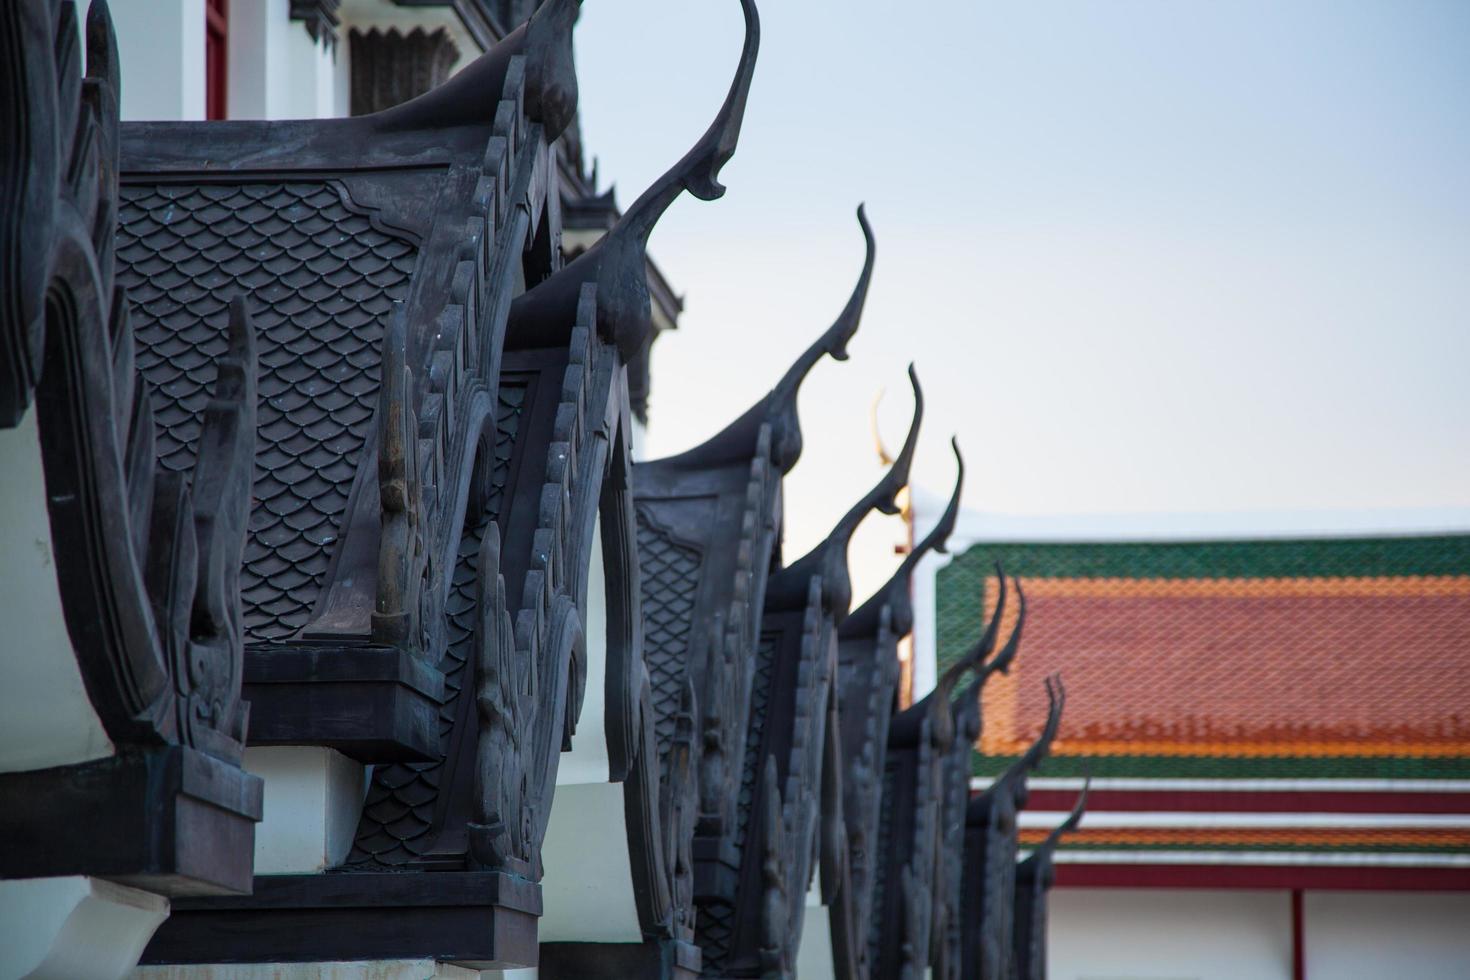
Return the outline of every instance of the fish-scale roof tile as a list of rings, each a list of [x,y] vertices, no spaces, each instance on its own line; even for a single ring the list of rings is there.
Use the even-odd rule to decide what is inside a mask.
[[[414,242],[376,230],[333,182],[317,180],[286,183],[130,183],[123,185],[118,238],[118,275],[133,301],[139,367],[154,389],[154,413],[163,465],[182,470],[191,468],[201,413],[214,377],[213,359],[223,351],[227,299],[238,290],[249,294],[255,313],[260,371],[255,500],[242,575],[247,637],[254,640],[286,638],[305,623],[330,557],[325,545],[336,539],[358,456],[368,435],[378,389],[378,346],[391,304],[406,295],[418,253]],[[366,288],[357,270],[349,280],[323,281],[365,255],[374,256],[379,277]],[[344,282],[354,290],[350,298],[340,294]]]

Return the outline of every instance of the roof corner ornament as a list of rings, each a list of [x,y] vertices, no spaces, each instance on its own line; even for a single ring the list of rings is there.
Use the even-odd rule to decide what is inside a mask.
[[[1018,812],[1025,804],[1027,794],[1026,779],[1049,752],[1056,735],[1065,701],[1065,691],[1059,675],[1047,676],[1045,683],[1049,704],[1047,720],[1039,739],[989,787],[969,801],[966,823],[968,827],[965,851],[966,875],[972,875],[979,885],[964,898],[964,926],[961,948],[964,975],[987,977],[1013,976],[1015,905],[1017,892]]]
[[[947,747],[956,736],[955,713],[948,708],[952,692],[965,673],[973,671],[977,674],[972,685],[978,704],[978,696],[988,678],[995,673],[1008,673],[1019,648],[1026,619],[1026,599],[1019,580],[1011,579],[1019,600],[1015,626],[1005,644],[994,657],[989,657],[995,649],[1007,602],[1007,586],[1003,569],[997,562],[996,573],[1000,584],[996,607],[982,636],[940,676],[935,689],[935,705],[944,709],[936,710],[934,734],[937,746]],[[969,698],[968,688],[961,698]]]
[[[530,834],[524,818],[525,812],[522,735],[532,707],[526,703],[531,696],[526,677],[521,676],[528,668],[517,656],[503,577],[500,571],[500,541],[498,524],[488,522],[480,548],[477,607],[479,611],[475,648],[477,669],[475,703],[480,725],[475,759],[473,801],[474,813],[468,825],[468,851],[471,864],[482,869],[511,869],[528,866]]]
[[[790,472],[798,460],[802,450],[802,437],[797,409],[797,397],[801,386],[813,367],[825,354],[840,362],[848,359],[847,345],[860,325],[873,270],[875,257],[875,239],[865,211],[865,204],[857,207],[857,219],[865,241],[865,256],[862,270],[844,308],[828,329],[802,353],[786,372],[768,397],[764,414],[772,429],[772,461],[783,474]]]
[[[914,414],[903,446],[890,469],[837,523],[824,541],[802,558],[771,576],[767,592],[767,602],[804,601],[807,578],[820,574],[822,581],[822,601],[827,610],[840,620],[847,615],[851,601],[851,585],[847,568],[847,550],[852,535],[869,512],[875,510],[890,516],[899,513],[897,494],[907,485],[923,414],[923,394],[912,363],[908,372],[914,395]]]
[[[904,637],[912,631],[914,619],[911,589],[912,575],[923,558],[931,552],[947,553],[947,541],[956,524],[965,471],[964,462],[957,440],[952,437],[951,444],[957,467],[956,481],[946,509],[939,520],[918,544],[911,548],[891,578],[843,623],[843,636],[854,635],[860,631],[872,631],[877,628],[881,609],[887,609],[889,618],[889,629],[894,637]],[[884,458],[890,463],[894,460],[885,454]]]
[[[1046,946],[1048,915],[1048,893],[1055,880],[1054,856],[1061,838],[1079,827],[1086,805],[1092,779],[1088,777],[1069,816],[1049,834],[1017,867],[1016,919],[1014,925],[1014,967],[1012,975],[1020,980],[1046,980]]]
[[[550,143],[562,134],[575,116],[578,102],[578,84],[573,57],[572,42],[573,28],[579,15],[581,0],[545,0],[536,10],[525,27],[524,54],[527,60],[525,102],[527,116],[542,125],[546,142]]]
[[[749,460],[753,454],[768,459],[780,475],[788,474],[799,459],[802,449],[802,436],[797,408],[799,389],[815,364],[826,354],[840,361],[847,360],[847,344],[859,327],[874,264],[875,240],[863,206],[859,204],[856,215],[865,240],[865,258],[861,273],[844,308],[837,318],[792,364],[778,382],[763,398],[717,434],[699,446],[671,459],[681,465],[697,468],[723,465],[739,459]]]
[[[759,19],[753,0],[741,0],[747,34],[727,97],[709,128],[687,153],[642,194],[603,238],[551,277],[514,300],[507,343],[538,347],[535,337],[553,333],[570,320],[577,293],[585,282],[598,284],[598,335],[615,345],[624,363],[631,361],[649,342],[653,328],[646,274],[646,247],[651,231],[670,205],[686,190],[707,202],[721,197],[726,189],[718,180],[719,171],[735,152],[759,45]],[[566,4],[571,0],[551,0],[551,4]]]
[[[782,795],[780,791],[775,756],[767,756],[763,773],[764,807],[760,816],[763,844],[761,866],[762,895],[760,908],[761,938],[759,950],[762,973],[765,977],[789,977],[793,965],[788,960],[791,950],[790,934],[791,898],[786,891],[786,866],[795,856],[783,854],[782,844],[788,840],[784,830]]]
[[[158,892],[249,891],[253,824],[260,819],[260,780],[239,769],[250,706],[242,698],[244,646],[238,577],[251,506],[257,405],[255,336],[246,303],[238,297],[230,302],[225,354],[218,358],[189,468],[165,468],[156,451],[150,389],[136,371],[131,304],[113,271],[118,189],[119,68],[114,30],[105,0],[93,0],[86,19],[87,61],[83,72],[77,9],[72,1],[24,0],[0,4],[0,49],[16,55],[0,77],[0,147],[0,197],[0,389],[0,425],[9,429],[34,420],[43,479],[16,488],[47,513],[56,590],[71,650],[87,694],[116,753],[105,760],[56,767],[75,786],[86,786],[88,766],[105,765],[113,785],[131,784],[141,795],[145,837],[178,841],[170,854],[108,866]],[[224,763],[210,770],[222,803],[198,815],[197,834],[180,831],[175,801],[185,793],[180,757],[197,752]],[[4,877],[34,877],[41,848],[0,858]],[[64,829],[70,805],[98,806],[97,797],[85,788],[61,799],[50,819]],[[93,852],[71,840],[64,846],[87,862]],[[38,827],[36,839],[49,839],[51,827]]]
[[[198,566],[189,631],[190,664],[178,667],[193,676],[195,685],[180,702],[180,724],[192,744],[205,745],[212,739],[204,728],[225,734],[234,743],[245,744],[248,705],[240,698],[243,676],[242,602],[239,581],[250,509],[256,434],[257,382],[256,337],[247,299],[238,295],[230,300],[226,352],[218,359],[214,390],[204,409],[193,475],[194,527]]]

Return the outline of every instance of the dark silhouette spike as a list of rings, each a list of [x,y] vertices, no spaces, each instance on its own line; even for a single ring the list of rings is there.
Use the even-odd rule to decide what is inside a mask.
[[[956,525],[965,472],[964,461],[956,437],[952,437],[951,444],[957,467],[957,472],[953,490],[945,510],[936,524],[905,558],[904,564],[913,567],[929,550],[948,554],[947,541],[952,534]]]
[[[770,460],[782,474],[789,472],[798,460],[802,450],[802,437],[797,407],[798,391],[812,369],[825,355],[842,362],[848,358],[846,346],[857,330],[861,320],[875,259],[875,239],[864,208],[861,204],[857,210],[858,221],[865,240],[865,259],[861,273],[843,310],[836,319],[791,365],[774,388],[768,394],[722,431],[698,447],[659,462],[668,466],[705,469],[741,459],[748,460],[755,451],[763,427],[769,426],[771,433]]]
[[[869,288],[876,255],[875,237],[866,215],[865,204],[859,204],[856,214],[865,242],[865,260],[858,279],[842,311],[829,327],[802,354],[787,371],[773,391],[781,399],[794,400],[798,389],[814,365],[826,354],[839,361],[848,359],[847,345],[859,327]]]
[[[823,577],[823,604],[840,620],[847,614],[851,599],[851,586],[847,568],[847,550],[852,534],[869,512],[875,509],[890,515],[898,513],[897,494],[908,483],[910,468],[923,416],[923,396],[915,369],[910,364],[909,375],[914,394],[914,413],[903,448],[888,471],[871,490],[847,511],[822,543],[793,564],[772,574],[767,588],[767,602],[778,608],[791,608],[805,601],[808,579],[816,573]]]
[[[584,285],[596,284],[598,336],[616,346],[625,365],[645,351],[653,333],[647,278],[646,244],[651,231],[671,203],[686,189],[705,201],[718,198],[724,190],[715,177],[734,152],[759,44],[759,24],[753,0],[740,0],[745,13],[746,37],[732,86],[712,125],[690,151],[643,193],[603,238],[558,272],[520,296],[512,304],[506,339],[506,350],[557,346],[567,341]]]
[[[935,689],[944,691],[943,696],[947,699],[964,673],[971,670],[977,670],[994,649],[1001,620],[1004,614],[1007,598],[1007,585],[1001,564],[996,562],[997,577],[1000,583],[996,607],[983,634],[962,656],[949,666],[939,679]]]
[[[733,155],[737,145],[760,41],[759,18],[753,0],[740,0],[745,23],[745,39],[735,75],[726,98],[710,127],[686,154],[647,189],[629,208],[610,235],[630,235],[645,243],[654,226],[670,204],[685,190],[702,200],[711,201],[721,197],[726,189],[718,180],[718,173]]]
[[[910,592],[912,575],[922,558],[931,551],[946,552],[946,543],[955,526],[964,476],[964,463],[956,438],[951,443],[957,465],[956,481],[948,506],[937,524],[905,557],[893,576],[844,621],[842,633],[847,636],[876,630],[884,606],[890,609],[890,628],[895,636],[902,637],[912,631],[913,621],[912,597]]]
[[[1016,593],[1018,606],[1017,620],[1012,632],[1005,645],[997,655],[985,664],[982,673],[983,678],[995,673],[1007,673],[1017,653],[1021,641],[1026,615],[1027,605],[1025,595],[1019,579],[1012,579]]]
[[[1027,751],[1019,761],[1018,768],[1023,771],[1036,769],[1049,752],[1056,735],[1065,702],[1065,689],[1059,673],[1047,677],[1045,681],[1049,702],[1048,717],[1041,736]]]

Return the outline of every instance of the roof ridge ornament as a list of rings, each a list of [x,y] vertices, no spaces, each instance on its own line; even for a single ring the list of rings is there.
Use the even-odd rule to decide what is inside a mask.
[[[1035,770],[1049,753],[1057,733],[1066,698],[1060,672],[1044,678],[1049,704],[1047,720],[1040,736],[996,781],[995,786],[1007,785],[1013,793],[1025,793],[1025,780],[1030,771]]]
[[[1039,854],[1044,854],[1048,859],[1057,847],[1062,836],[1078,828],[1085,811],[1091,784],[1090,774],[1085,780],[1084,785],[1074,806],[1065,820],[1054,828],[1043,841],[1034,848],[1028,860],[1036,860]]]
[[[758,402],[717,434],[699,446],[666,460],[669,464],[692,468],[707,468],[750,457],[755,452],[763,427],[770,430],[770,460],[783,475],[790,472],[800,457],[803,446],[796,400],[800,387],[813,367],[827,354],[840,362],[848,359],[847,344],[855,334],[860,324],[874,265],[875,241],[865,210],[865,204],[857,207],[857,218],[865,240],[865,257],[862,270],[845,306],[833,323],[799,355],[775,386]]]
[[[997,562],[996,567],[1000,590],[995,609],[982,636],[957,660],[940,675],[933,690],[910,708],[931,715],[931,736],[938,747],[947,748],[955,737],[958,722],[978,723],[978,710],[971,719],[969,709],[971,697],[977,706],[985,683],[993,673],[1007,673],[1019,649],[1026,617],[1026,600],[1018,579],[1012,579],[1019,605],[1016,623],[1003,647],[987,661],[996,646],[1000,625],[1007,604],[1007,586],[1002,567]],[[976,676],[960,695],[952,700],[952,692],[967,671],[974,671]]]
[[[650,233],[669,206],[686,190],[706,202],[721,197],[725,190],[717,176],[736,148],[759,46],[759,19],[753,0],[740,0],[745,20],[746,37],[729,92],[713,122],[691,149],[655,182],[630,206],[608,233],[569,264],[513,301],[507,333],[508,349],[546,346],[568,330],[582,284],[597,283],[599,300],[597,321],[599,336],[616,346],[625,364],[634,358],[649,342],[653,330],[646,270],[646,247]]]
[[[890,609],[890,627],[896,637],[907,636],[912,630],[914,618],[910,585],[912,576],[920,561],[931,551],[947,553],[947,541],[955,528],[965,472],[964,461],[956,438],[951,438],[951,444],[957,466],[955,483],[946,509],[939,520],[918,544],[911,548],[894,574],[843,622],[841,632],[844,637],[876,630],[883,607]]]
[[[580,10],[581,0],[545,0],[526,23],[513,31],[445,83],[409,101],[367,117],[382,131],[443,128],[465,125],[488,125],[493,122],[513,58],[525,59],[525,116],[541,125],[548,145],[563,133],[576,113],[578,92],[572,44],[573,29]]]
[[[823,605],[840,620],[846,616],[851,603],[851,585],[847,567],[847,550],[852,534],[870,511],[877,510],[890,516],[898,514],[897,494],[908,483],[911,465],[923,416],[924,399],[915,368],[911,363],[908,372],[914,395],[914,414],[903,446],[887,473],[843,515],[823,542],[792,564],[771,574],[767,589],[767,604],[794,606],[805,600],[806,582],[813,574],[822,576]]]

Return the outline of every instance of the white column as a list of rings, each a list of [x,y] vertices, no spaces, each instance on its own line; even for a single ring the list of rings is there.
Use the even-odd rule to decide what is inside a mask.
[[[269,746],[246,748],[242,767],[264,780],[263,819],[256,829],[254,867],[256,874],[312,873],[340,865],[348,855],[357,827],[364,796],[366,767],[331,749],[318,746]]]
[[[161,896],[93,878],[74,876],[66,877],[0,881],[0,977],[34,980],[120,980],[132,970],[150,938],[169,913],[169,901]]]
[[[288,4],[269,2],[232,3],[230,7],[228,65],[228,112],[230,119],[286,119],[331,117],[336,114],[338,71],[331,48],[311,37],[302,22],[290,20]]]
[[[594,527],[584,628],[587,675],[585,696],[572,747],[560,760],[550,819],[542,851],[545,870],[542,885],[544,914],[539,923],[541,941],[638,942],[642,940],[633,893],[622,785],[610,782],[605,703],[607,648],[606,582],[600,522]]]
[[[113,755],[113,748],[87,695],[64,620],[57,581],[35,411],[33,407],[14,430],[0,430],[0,553],[6,556],[0,567],[0,620],[6,631],[4,654],[0,659],[0,772],[33,770],[88,761]]]
[[[206,113],[205,90],[205,0],[110,0],[109,7],[114,20],[121,65],[121,116],[123,120],[204,120]],[[256,4],[237,4],[232,6],[252,6]],[[281,6],[267,3],[260,6]]]

